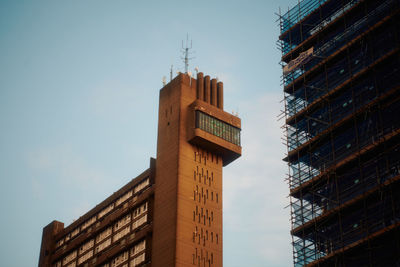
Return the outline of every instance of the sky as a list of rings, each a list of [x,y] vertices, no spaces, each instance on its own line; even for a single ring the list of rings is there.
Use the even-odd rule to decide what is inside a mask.
[[[156,156],[158,99],[164,75],[168,80],[172,64],[174,73],[184,70],[181,54],[181,43],[188,34],[193,43],[193,52],[189,67],[192,72],[196,66],[203,72],[224,82],[225,111],[238,113],[242,120],[242,157],[224,168],[223,188],[224,218],[224,267],[291,266],[292,260],[288,199],[289,188],[284,180],[288,168],[282,160],[286,149],[281,140],[283,121],[276,121],[283,108],[283,94],[280,79],[282,71],[279,65],[280,55],[276,42],[279,34],[278,18],[279,6],[284,10],[298,2],[293,0],[270,1],[262,0],[179,1],[101,0],[0,0],[0,201],[1,205],[0,252],[1,266],[16,267],[37,266],[43,227],[55,219],[68,225],[149,167],[149,159]]]

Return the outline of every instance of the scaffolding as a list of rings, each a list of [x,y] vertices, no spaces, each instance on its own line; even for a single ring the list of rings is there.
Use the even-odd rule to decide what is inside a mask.
[[[400,266],[400,168],[400,0],[303,0],[283,15],[279,14],[280,34],[278,45],[282,52],[283,84],[285,109],[282,115],[286,122],[284,126],[286,143],[288,152],[284,160],[288,162],[289,172],[286,180],[290,189],[290,199],[294,266]]]

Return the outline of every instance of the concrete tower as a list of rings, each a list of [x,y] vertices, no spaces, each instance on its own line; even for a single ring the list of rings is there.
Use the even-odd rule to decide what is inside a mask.
[[[222,266],[222,167],[227,165],[241,155],[240,138],[241,120],[233,115],[223,111],[223,83],[199,73],[196,79],[191,78],[186,74],[180,74],[160,91],[156,176],[153,248],[153,266]]]

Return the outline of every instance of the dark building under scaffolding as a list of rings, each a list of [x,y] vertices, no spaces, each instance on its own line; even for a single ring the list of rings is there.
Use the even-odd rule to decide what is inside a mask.
[[[293,253],[294,266],[400,266],[400,13],[400,0],[304,0],[280,17],[280,31],[279,44],[282,51],[282,59],[286,125],[285,129],[288,153],[285,159],[289,166],[288,181],[290,188]]]

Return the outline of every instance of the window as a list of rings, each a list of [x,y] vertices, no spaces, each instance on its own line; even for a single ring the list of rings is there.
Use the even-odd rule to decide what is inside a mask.
[[[241,129],[237,128],[218,119],[210,116],[209,115],[199,111],[196,111],[196,128],[199,128],[205,131],[221,138],[236,145],[240,145],[240,133]]]
[[[134,256],[141,252],[145,250],[146,246],[146,240],[142,240],[133,247],[132,246],[131,252],[131,256]]]
[[[137,220],[132,224],[132,228],[133,230],[139,227],[145,223],[147,222],[147,214],[145,215],[144,216]]]
[[[82,255],[83,254],[88,250],[92,248],[93,248],[94,244],[94,239],[91,239],[91,240],[82,245],[79,250],[79,255]]]
[[[114,203],[111,204],[105,208],[101,211],[99,212],[98,217],[99,219],[105,215],[109,212],[114,208]]]
[[[76,262],[75,261],[73,262],[69,263],[71,264],[65,265],[63,266],[70,267],[75,267],[76,266]]]
[[[130,227],[129,225],[123,229],[115,234],[113,238],[113,240],[114,242],[120,239],[126,235],[130,232]]]
[[[143,212],[146,212],[147,210],[147,203],[146,201],[143,205]]]
[[[77,228],[71,232],[71,238],[73,238],[77,235],[78,235],[80,230],[79,227]]]
[[[133,194],[132,190],[129,191],[119,198],[116,202],[116,206],[120,205],[122,203],[132,196]]]
[[[64,239],[63,238],[61,239],[58,241],[57,240],[56,247],[57,248],[61,247],[64,243]]]
[[[131,262],[131,265],[129,265],[134,267],[137,266],[143,262],[145,261],[145,253],[144,253],[140,255],[139,256],[134,258]]]
[[[90,251],[78,259],[78,264],[80,264],[87,260],[93,256],[93,250],[90,250]]]
[[[111,238],[108,239],[96,247],[96,253],[97,253],[108,247],[110,244],[111,246]]]
[[[87,228],[91,225],[96,222],[96,215],[92,217],[84,223],[81,227],[82,231],[83,230]]]
[[[111,262],[111,267],[114,267],[128,260],[129,255],[128,251],[126,251],[113,258]]]
[[[134,210],[133,215],[133,219],[135,219],[147,211],[147,206],[148,208],[147,202],[146,202]]]
[[[64,265],[69,262],[73,260],[77,257],[77,251],[75,250],[69,254],[65,257],[64,257],[63,261],[63,265]]]
[[[112,232],[112,227],[108,227],[108,228],[104,230],[104,231],[97,235],[96,239],[96,243],[98,243],[102,241],[106,238],[110,236]]]
[[[135,186],[134,191],[134,193],[136,193],[140,191],[148,185],[150,184],[148,177],[147,179],[146,179],[139,184]]]
[[[130,223],[131,219],[131,214],[127,214],[114,224],[114,231],[116,231],[124,226],[129,223]]]

